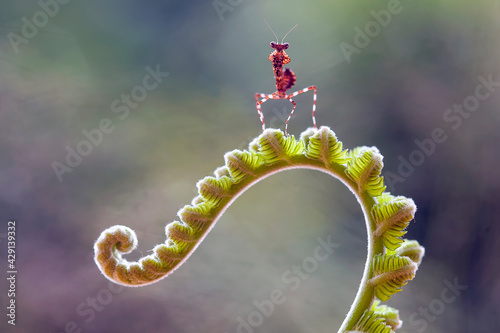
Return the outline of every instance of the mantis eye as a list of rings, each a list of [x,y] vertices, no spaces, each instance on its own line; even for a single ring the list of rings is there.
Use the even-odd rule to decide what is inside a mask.
[[[272,48],[276,48],[276,44],[277,45],[273,40],[270,44],[270,45]]]
[[[283,49],[288,49],[289,47],[289,43],[285,43],[284,45],[283,43]]]

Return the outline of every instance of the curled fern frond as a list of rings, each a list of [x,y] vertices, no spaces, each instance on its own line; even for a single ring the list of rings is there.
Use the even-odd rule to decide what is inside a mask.
[[[402,237],[406,234],[406,228],[411,220],[413,219],[416,209],[414,202],[410,199],[401,196],[395,197],[389,194],[384,194],[376,198],[378,199],[378,203],[372,208],[371,213],[376,222],[377,227],[374,233],[375,238],[381,237],[383,242],[384,246],[391,250],[396,250],[403,241]]]
[[[96,264],[107,278],[117,283],[128,286],[137,286],[151,284],[165,277],[187,260],[231,203],[247,189],[259,181],[277,172],[298,168],[320,170],[338,179],[352,191],[361,206],[366,220],[369,248],[364,274],[355,300],[339,332],[366,332],[389,333],[399,327],[400,322],[395,309],[372,304],[375,297],[383,301],[387,300],[413,277],[424,253],[423,248],[415,242],[406,241],[401,245],[405,229],[415,213],[415,206],[412,200],[383,193],[385,187],[381,176],[382,156],[376,148],[361,147],[348,151],[344,150],[342,144],[328,127],[318,129],[307,129],[297,141],[293,136],[287,136],[279,130],[267,129],[250,143],[248,150],[235,150],[224,155],[225,164],[215,170],[214,175],[203,178],[197,183],[198,195],[178,212],[179,221],[174,221],[165,227],[166,241],[154,247],[151,254],[131,263],[122,257],[136,248],[137,240],[134,231],[124,226],[115,226],[103,231],[94,246]]]
[[[409,258],[395,255],[377,254],[374,259],[373,266],[374,276],[370,279],[370,283],[375,287],[375,296],[382,301],[386,301],[391,298],[392,295],[402,290],[401,289],[408,281],[413,279],[418,266]]]

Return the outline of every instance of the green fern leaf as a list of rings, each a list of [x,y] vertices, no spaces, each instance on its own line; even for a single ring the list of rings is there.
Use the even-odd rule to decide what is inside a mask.
[[[366,191],[373,196],[378,196],[382,194],[385,189],[383,182],[383,178],[380,174],[383,166],[382,160],[383,158],[376,147],[359,147],[349,152],[350,161],[347,166],[346,175],[358,185],[358,192]]]
[[[259,137],[259,152],[263,159],[265,164],[270,165],[283,160],[289,161],[289,157],[302,154],[305,150],[304,141],[297,141],[294,136],[286,137],[283,132],[279,131],[280,130],[266,129]]]
[[[224,176],[231,177],[230,171],[226,165],[219,167],[214,171],[214,176],[215,174],[216,178],[220,178]]]
[[[410,199],[400,196],[396,197],[386,194],[381,196],[377,197],[378,203],[372,208],[371,213],[376,222],[377,227],[374,233],[374,237],[377,238],[382,237],[382,240],[385,247],[391,250],[397,249],[403,241],[401,237],[406,234],[406,228],[414,216],[416,209],[414,202]]]
[[[417,241],[413,240],[404,240],[400,247],[399,247],[394,251],[388,251],[388,254],[395,254],[400,256],[404,256],[408,257],[419,266],[425,253],[425,249]]]
[[[189,246],[184,243],[179,244],[174,242],[174,241],[170,239],[167,243],[156,245],[153,249],[153,256],[157,257],[163,263],[163,267],[170,267],[174,266],[185,257],[185,253],[189,251]]]
[[[312,132],[306,132],[301,138],[307,146],[306,155],[307,157],[323,161],[325,165],[336,164],[344,164],[348,162],[347,151],[343,149],[342,143],[338,141],[333,131],[328,128],[323,126],[319,130]]]
[[[230,176],[236,183],[240,181],[248,176],[255,176],[254,171],[263,164],[262,157],[256,153],[245,151],[235,150],[224,155],[226,165],[229,171]]]
[[[200,194],[206,201],[216,205],[222,198],[226,197],[231,196],[230,189],[233,184],[233,180],[226,176],[220,178],[206,177],[197,183],[197,186]]]
[[[186,223],[177,221],[174,221],[166,226],[166,231],[170,238],[177,243],[189,243],[193,242],[197,240],[197,238],[195,234],[195,230]]]
[[[205,229],[206,225],[212,221],[214,217],[212,213],[214,207],[212,203],[204,201],[195,205],[187,205],[182,208],[177,214],[181,220],[197,231],[200,230]]]
[[[370,280],[370,284],[374,286],[376,297],[382,301],[387,301],[394,294],[400,291],[403,286],[410,280],[412,280],[418,267],[410,258],[393,255],[379,254],[374,257],[373,268],[374,276]]]
[[[375,300],[371,308],[374,313],[374,316],[378,317],[383,319],[386,325],[391,326],[392,330],[395,330],[401,327],[402,322],[399,318],[399,313],[397,309],[390,307],[386,305],[380,305],[380,300]]]
[[[363,333],[394,333],[390,326],[386,324],[383,318],[377,316],[374,311],[369,310],[365,310],[362,317],[359,321],[355,326],[353,331],[348,331],[345,333],[356,333],[354,332]]]

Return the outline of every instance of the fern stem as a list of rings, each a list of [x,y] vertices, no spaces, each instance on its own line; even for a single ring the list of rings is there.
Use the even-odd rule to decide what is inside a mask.
[[[372,306],[374,299],[374,287],[369,283],[370,279],[373,275],[373,261],[376,254],[383,253],[383,245],[381,240],[373,237],[373,234],[376,229],[376,224],[371,216],[370,211],[374,204],[374,199],[370,196],[366,194],[360,196],[356,196],[363,209],[364,217],[367,230],[368,251],[363,276],[358,291],[349,311],[342,325],[338,331],[340,333],[347,331],[354,330],[354,327],[361,317],[366,309],[368,309]]]

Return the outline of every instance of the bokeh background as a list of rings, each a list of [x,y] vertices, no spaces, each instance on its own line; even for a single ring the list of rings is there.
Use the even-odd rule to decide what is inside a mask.
[[[243,147],[261,131],[253,93],[275,91],[268,44],[275,38],[263,21],[267,19],[280,39],[295,23],[299,25],[287,38],[297,90],[313,84],[318,86],[317,124],[330,126],[347,148],[376,145],[384,156],[384,173],[392,193],[413,198],[419,209],[407,235],[426,247],[426,256],[415,279],[387,303],[399,309],[404,332],[493,332],[499,330],[500,286],[499,244],[500,222],[499,82],[490,86],[490,94],[473,109],[459,113],[447,110],[472,99],[482,80],[500,82],[500,1],[235,1],[60,1],[44,1],[51,15],[40,14],[44,7],[37,1],[2,1],[0,15],[0,207],[1,309],[7,307],[7,221],[17,220],[17,326],[8,325],[2,312],[0,332],[336,332],[347,312],[361,279],[366,253],[366,233],[360,209],[351,193],[333,178],[318,172],[299,170],[276,175],[254,186],[233,204],[191,258],[169,278],[144,288],[121,288],[109,283],[99,272],[93,261],[93,243],[103,229],[119,223],[135,229],[139,237],[139,249],[127,258],[135,260],[165,240],[164,226],[176,218],[176,211],[196,196],[195,182],[223,164],[224,152]],[[313,253],[319,238],[330,237],[339,247],[293,290],[281,278]],[[101,120],[108,119],[108,131],[75,166],[56,176],[54,162],[64,164],[69,151],[86,139],[84,132],[99,128]],[[253,329],[237,327],[257,310],[254,303],[269,299],[275,289],[283,291],[286,300]],[[310,112],[312,97],[310,93],[296,97],[298,107],[288,129],[296,136],[311,125]],[[148,68],[166,73],[157,86],[130,106],[119,100],[142,84]],[[263,106],[268,125],[283,129],[290,103],[270,100]],[[426,140],[440,127],[447,137],[427,154],[421,154],[415,140]],[[374,14],[392,8],[394,12],[384,26],[376,23]],[[450,302],[449,297],[448,283],[464,285]],[[371,29],[372,37],[361,41],[358,30]],[[358,49],[349,55],[342,50],[347,44]],[[411,159],[417,165],[409,169],[401,166]],[[27,25],[36,21],[40,27],[31,30]]]

